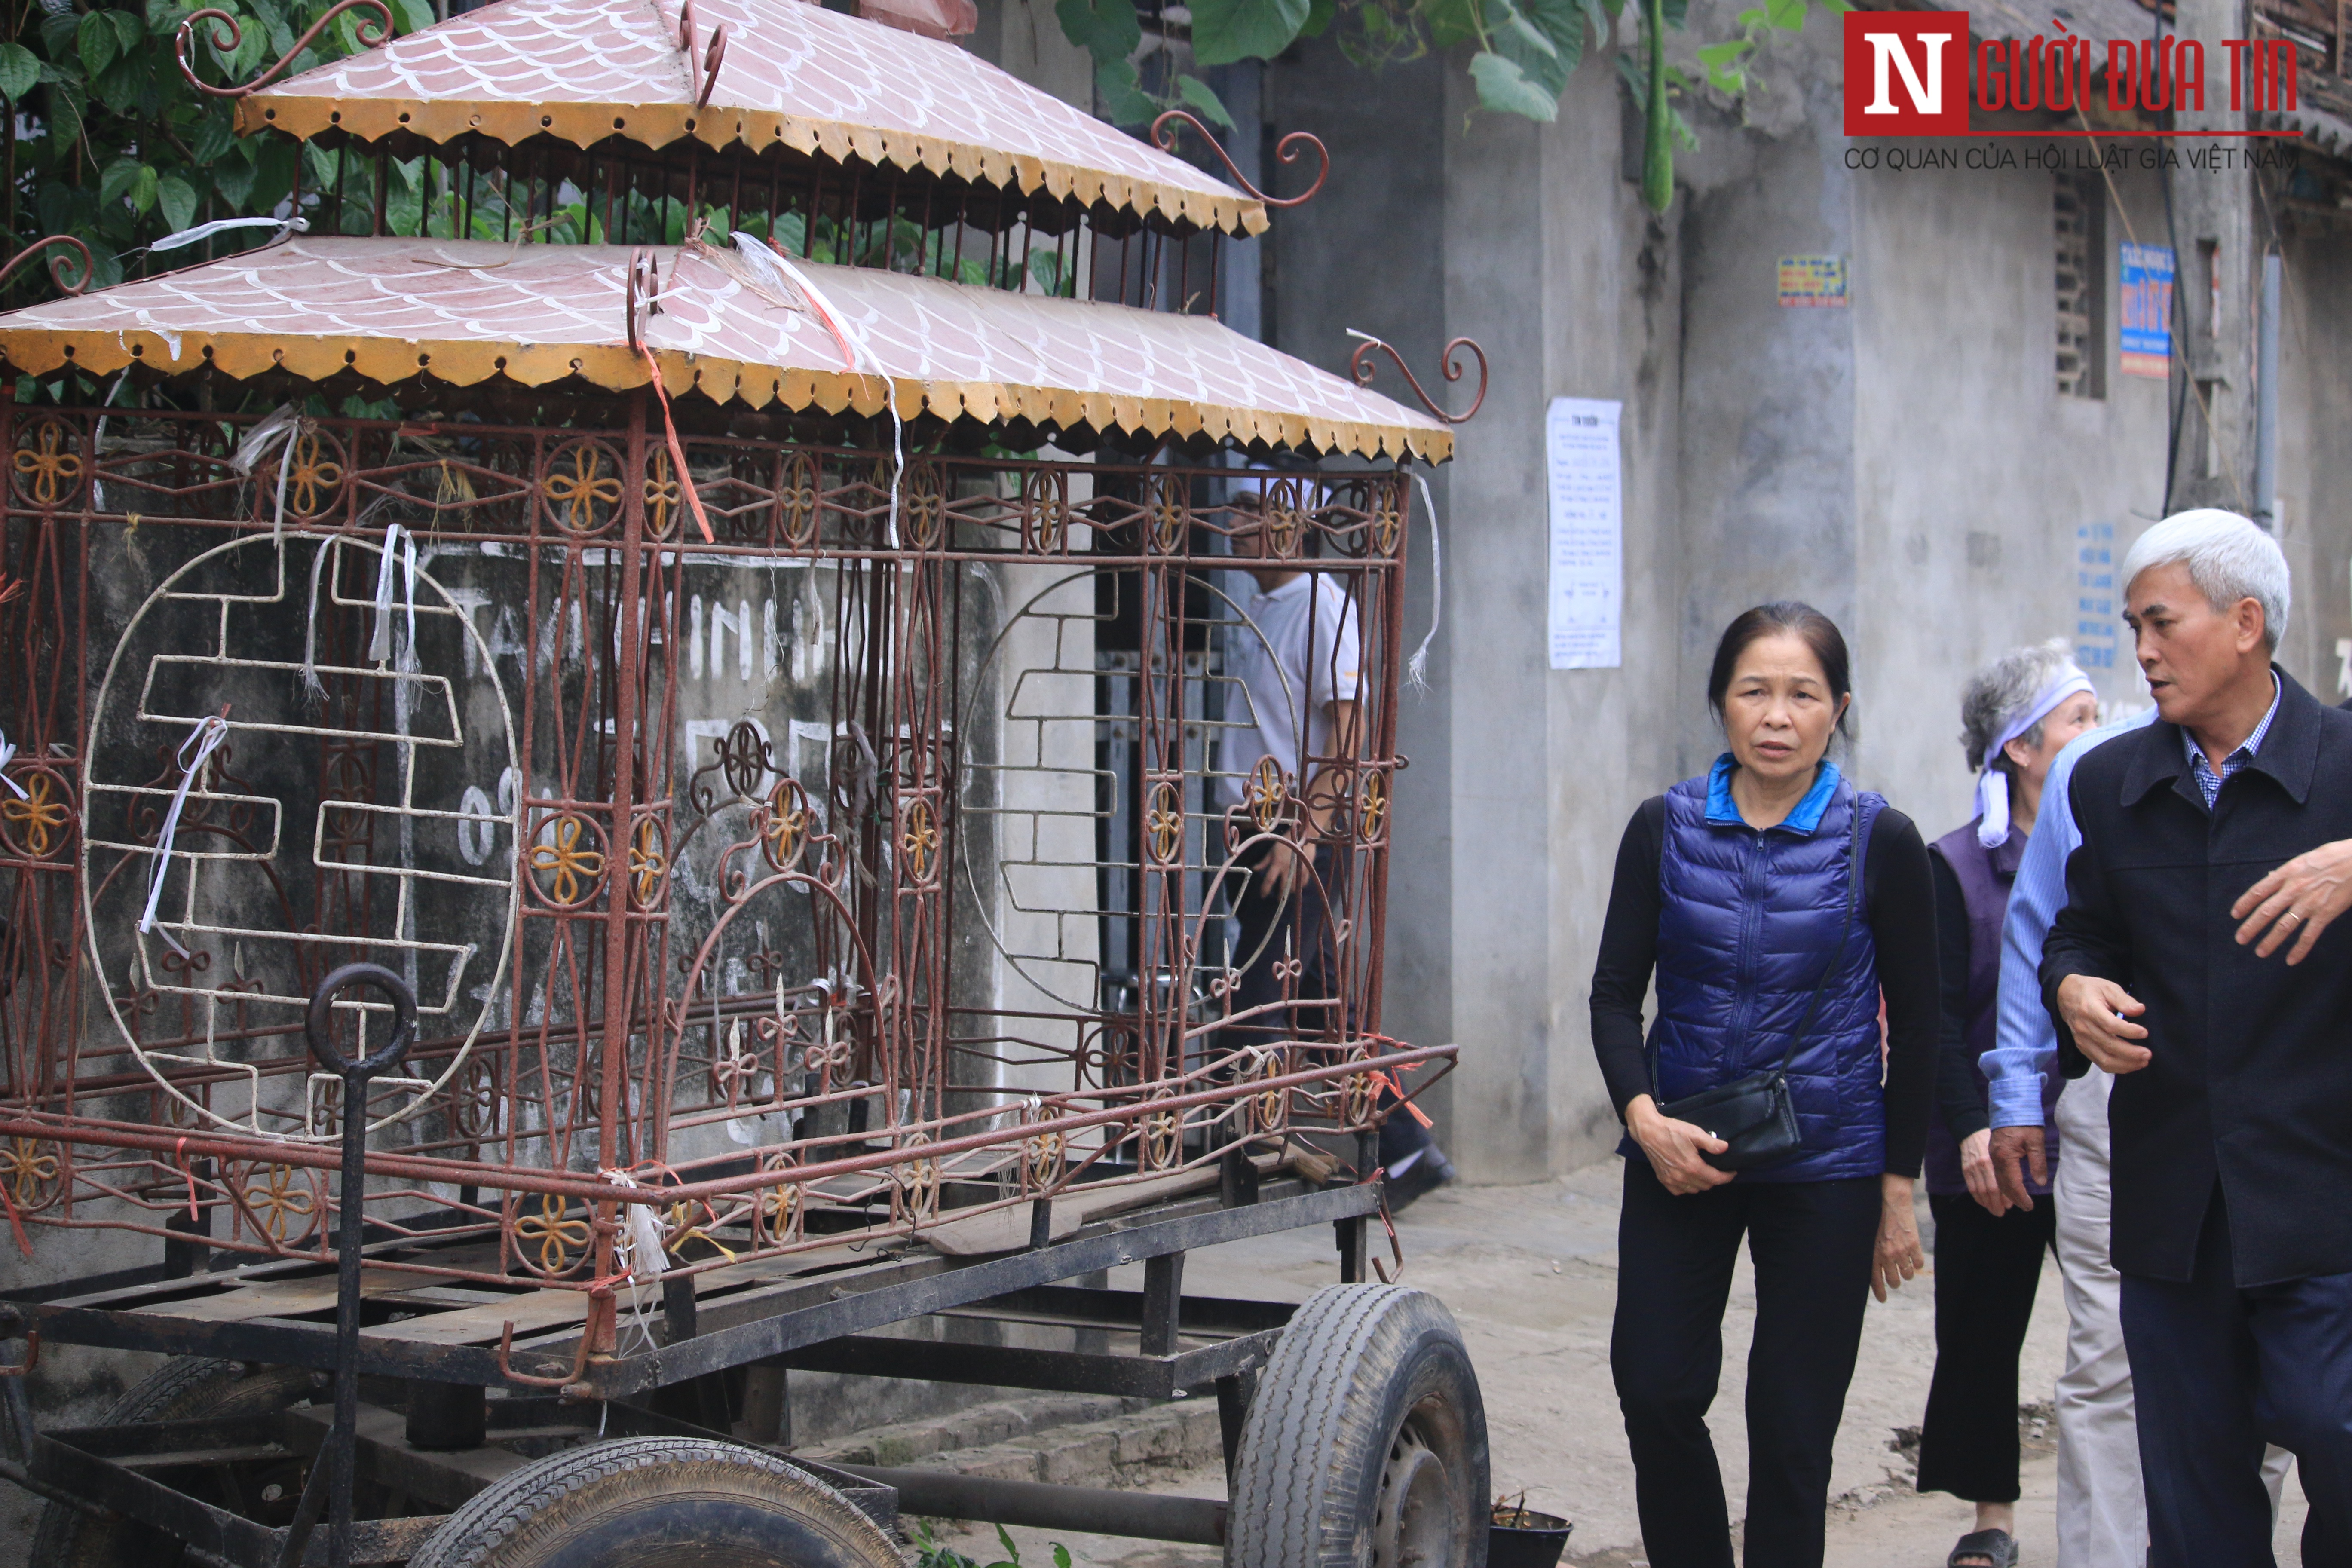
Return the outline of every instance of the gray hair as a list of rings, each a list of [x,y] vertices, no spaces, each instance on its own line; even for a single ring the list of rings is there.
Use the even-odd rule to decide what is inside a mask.
[[[2132,581],[2147,570],[2177,563],[2185,564],[2193,584],[2212,608],[2225,614],[2242,599],[2253,598],[2263,611],[2266,648],[2274,653],[2288,623],[2292,574],[2277,541],[2242,515],[2216,509],[2200,509],[2175,514],[2150,527],[2134,542],[2124,561],[2119,579],[2127,593]]]
[[[2063,677],[2078,672],[2067,639],[2060,637],[2011,650],[1968,679],[1961,692],[1962,739],[1970,773],[1981,772],[1997,739],[2017,715],[2024,711],[2036,697]],[[2020,737],[2031,747],[2039,747],[2042,739],[2042,721],[2038,721]],[[2004,755],[1992,757],[1993,765],[2013,773],[2015,766]]]

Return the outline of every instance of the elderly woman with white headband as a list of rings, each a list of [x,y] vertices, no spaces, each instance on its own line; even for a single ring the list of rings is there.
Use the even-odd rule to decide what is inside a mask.
[[[2054,1207],[2038,1184],[2033,1209],[2016,1209],[2002,1196],[1990,1159],[1987,1086],[1977,1058],[1994,1044],[2002,927],[2011,888],[2052,763],[2068,742],[2095,724],[2098,700],[2061,639],[2011,651],[1969,679],[1962,692],[1963,745],[1978,777],[1976,819],[1936,842],[1929,851],[1937,890],[1942,1018],[1935,1117],[1930,1131],[1925,1171],[1936,1227],[1937,1363],[1921,1438],[1918,1490],[1948,1492],[1977,1504],[1976,1531],[1962,1537],[1948,1558],[1949,1568],[2009,1568],[2016,1560],[2013,1506],[2019,1495],[2018,1364],[2046,1247],[2054,1246]],[[2053,1100],[2060,1084],[2053,1070],[2043,1086],[2045,1101]]]

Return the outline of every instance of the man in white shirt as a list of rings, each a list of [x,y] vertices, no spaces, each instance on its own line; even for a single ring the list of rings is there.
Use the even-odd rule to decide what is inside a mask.
[[[1339,991],[1330,905],[1344,902],[1349,858],[1343,846],[1318,841],[1332,826],[1342,797],[1328,774],[1357,756],[1361,663],[1358,611],[1340,578],[1294,563],[1313,534],[1305,516],[1264,516],[1260,479],[1251,479],[1234,498],[1236,520],[1259,512],[1258,526],[1234,531],[1234,552],[1257,563],[1229,575],[1229,591],[1237,619],[1225,635],[1225,725],[1222,734],[1216,803],[1228,810],[1247,810],[1254,774],[1269,759],[1304,810],[1312,862],[1286,838],[1245,849],[1237,866],[1248,878],[1231,903],[1239,928],[1233,962],[1243,972],[1231,1004],[1235,1014],[1261,1009],[1244,1026],[1269,1038],[1294,1030],[1312,1033],[1333,1023],[1328,1003]],[[1410,1108],[1391,1115],[1382,1130],[1381,1157],[1390,1183],[1392,1210],[1453,1178],[1453,1169]],[[1276,964],[1293,956],[1300,962],[1286,1006]]]

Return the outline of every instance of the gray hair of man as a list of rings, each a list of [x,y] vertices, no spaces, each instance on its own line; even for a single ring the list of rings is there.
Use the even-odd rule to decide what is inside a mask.
[[[2069,642],[2063,637],[2011,650],[1968,679],[1961,694],[1962,741],[1970,773],[1979,773],[1989,764],[2014,776],[2017,767],[1996,744],[2011,721],[2063,676],[2077,672]],[[2042,744],[2044,720],[2038,720],[2019,737],[2033,749]]]
[[[2178,513],[2153,525],[2135,541],[2124,561],[2119,578],[2126,592],[2137,578],[2150,569],[2174,563],[2184,564],[2194,585],[2215,611],[2225,614],[2241,600],[2253,598],[2263,612],[2266,649],[2274,653],[2289,620],[2292,574],[2277,541],[2242,514],[2216,509],[2200,509]]]

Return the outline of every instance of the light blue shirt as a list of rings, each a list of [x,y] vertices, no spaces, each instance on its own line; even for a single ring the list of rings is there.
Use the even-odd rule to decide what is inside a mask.
[[[1989,1086],[1990,1126],[2042,1126],[2042,1079],[2055,1065],[2056,1034],[2042,1000],[2039,973],[2044,942],[2057,914],[2066,904],[2065,866],[2082,838],[2068,799],[2072,774],[2083,756],[2109,739],[2154,721],[2157,710],[2151,707],[2133,718],[2085,733],[2068,744],[2053,762],[2043,788],[2034,828],[2027,843],[2011,892],[2003,930],[1995,1045],[1979,1059]]]

